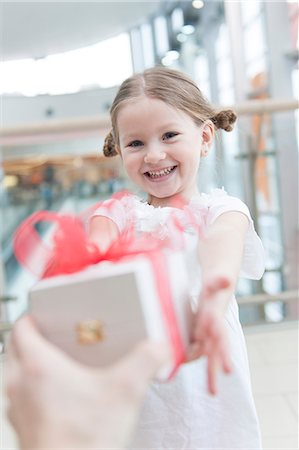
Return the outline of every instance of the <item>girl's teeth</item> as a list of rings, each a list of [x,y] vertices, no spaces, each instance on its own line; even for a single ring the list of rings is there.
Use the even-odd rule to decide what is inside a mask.
[[[169,168],[154,172],[149,171],[148,173],[150,176],[151,177],[155,178],[167,175],[174,169],[174,167],[170,167],[172,168]]]

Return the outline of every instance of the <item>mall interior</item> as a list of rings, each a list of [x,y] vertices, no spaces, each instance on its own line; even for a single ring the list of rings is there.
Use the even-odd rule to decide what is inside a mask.
[[[13,250],[13,235],[21,222],[37,210],[80,213],[92,205],[124,189],[134,190],[124,171],[119,157],[105,158],[102,152],[103,141],[110,128],[109,110],[120,83],[132,74],[157,65],[178,69],[190,75],[216,108],[231,108],[239,115],[233,133],[219,133],[209,157],[202,162],[198,177],[199,190],[204,192],[223,187],[231,195],[241,198],[248,206],[265,250],[267,268],[261,281],[240,279],[237,289],[240,316],[248,348],[254,396],[262,429],[264,449],[298,449],[298,85],[298,2],[290,0],[273,1],[183,0],[116,2],[17,2],[5,1],[0,3],[0,87],[1,99],[0,162],[0,348],[2,366],[5,359],[5,343],[14,322],[28,309],[28,289],[37,281],[34,274],[18,265]],[[16,437],[5,416],[5,400],[3,396],[0,405],[2,435],[0,444],[1,450],[18,449]],[[51,230],[45,226],[41,233],[44,238]]]

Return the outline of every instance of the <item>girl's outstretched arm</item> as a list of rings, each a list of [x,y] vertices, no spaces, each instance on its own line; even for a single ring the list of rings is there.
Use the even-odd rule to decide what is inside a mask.
[[[247,217],[239,212],[228,212],[221,215],[209,228],[204,240],[199,243],[199,255],[202,273],[202,288],[199,301],[199,308],[195,318],[192,336],[192,344],[189,357],[191,360],[204,355],[208,357],[208,389],[211,394],[216,394],[216,374],[219,368],[228,374],[231,370],[228,339],[224,316],[226,308],[234,293],[240,269],[244,246],[244,240],[249,224]]]
[[[228,212],[219,216],[207,231],[205,238],[199,243],[199,256],[202,273],[202,280],[204,284],[213,277],[221,275],[227,278],[230,282],[231,292],[233,292],[238,279],[240,269],[243,255],[245,237],[249,224],[248,218],[242,212]]]

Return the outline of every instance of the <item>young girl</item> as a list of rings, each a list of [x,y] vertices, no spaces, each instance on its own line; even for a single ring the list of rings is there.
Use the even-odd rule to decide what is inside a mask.
[[[252,395],[245,342],[238,316],[238,307],[233,294],[239,274],[257,280],[263,275],[264,263],[263,248],[254,228],[250,214],[245,204],[238,199],[227,195],[225,191],[217,189],[209,195],[200,193],[197,186],[197,173],[201,158],[208,156],[216,128],[231,131],[236,118],[232,111],[215,112],[204,98],[195,83],[184,74],[170,69],[154,68],[131,77],[122,83],[111,108],[112,130],[106,139],[103,153],[107,156],[119,155],[130,179],[142,190],[148,194],[147,203],[134,196],[110,200],[96,211],[90,221],[90,238],[104,249],[132,219],[137,232],[150,232],[162,238],[168,233],[165,226],[167,216],[173,209],[173,200],[178,195],[185,200],[193,215],[204,228],[205,239],[199,240],[197,233],[189,228],[185,230],[187,261],[191,279],[190,296],[198,305],[193,327],[189,358],[190,362],[182,366],[174,379],[168,383],[152,385],[143,408],[137,433],[131,448],[142,449],[261,449],[259,427]],[[199,291],[199,273],[203,287]]]

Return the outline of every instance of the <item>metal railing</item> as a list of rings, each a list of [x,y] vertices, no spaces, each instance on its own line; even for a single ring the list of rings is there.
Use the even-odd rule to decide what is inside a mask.
[[[292,290],[288,291],[284,291],[276,294],[259,294],[247,296],[243,296],[236,299],[239,305],[239,306],[246,305],[260,305],[268,303],[277,302],[282,302],[286,305],[295,301],[299,302],[299,290]],[[1,341],[1,335],[3,338],[3,334],[8,333],[12,328],[13,324],[9,322],[5,321],[0,322],[0,343]],[[293,317],[294,320],[298,319],[298,317]],[[5,300],[15,300],[13,299],[9,299],[5,298]],[[253,323],[249,325],[256,325]],[[1,303],[1,297],[0,300]]]
[[[291,302],[289,301],[299,300],[299,290],[289,290],[291,291],[286,291],[275,294],[258,294],[246,296],[239,297],[238,296],[237,301],[239,305],[256,304],[264,304],[268,302]]]
[[[81,138],[84,134],[90,136],[92,132],[101,135],[105,135],[110,126],[110,119],[108,114],[94,116],[53,120],[51,122],[43,121],[34,123],[30,123],[26,125],[10,126],[0,128],[0,145],[10,146],[19,145],[26,142],[25,144],[46,141],[53,141],[62,136],[74,138],[79,134]],[[246,115],[270,113],[288,111],[294,110],[298,109],[299,104],[297,100],[293,98],[289,99],[273,99],[252,100],[237,104],[227,106],[241,115]]]

